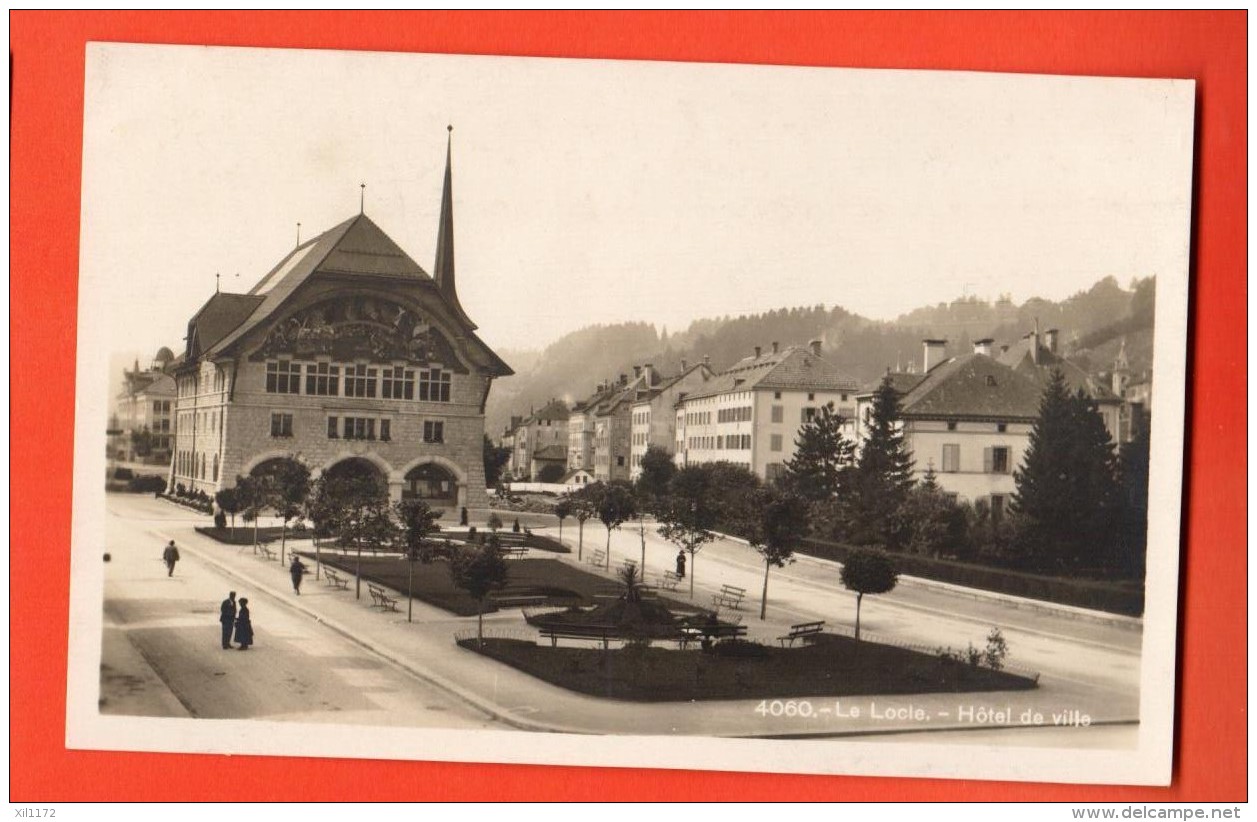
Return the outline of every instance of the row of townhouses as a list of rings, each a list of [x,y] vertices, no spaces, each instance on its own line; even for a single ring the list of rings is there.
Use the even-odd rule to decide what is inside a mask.
[[[447,149],[435,258],[430,275],[363,212],[294,247],[246,293],[215,292],[189,320],[182,351],[160,350],[149,368],[129,371],[108,432],[111,459],[138,459],[135,443],[169,464],[168,484],[211,494],[277,460],[298,460],[318,476],[341,473],[374,476],[394,500],[419,497],[443,508],[487,506],[483,454],[486,403],[494,380],[514,373],[481,339],[459,300],[456,287],[451,156]],[[648,362],[601,384],[572,407],[556,398],[508,427],[503,443],[510,447],[509,473],[515,478],[558,474],[565,485],[638,478],[646,449],[657,445],[682,466],[723,460],[741,464],[766,480],[780,476],[793,454],[798,428],[831,401],[858,441],[873,386],[859,386],[836,367],[819,341],[803,346],[757,348],[731,367],[717,373],[706,359],[665,375]],[[922,371],[890,374],[902,398],[903,426],[920,474],[932,467],[947,492],[1000,505],[1013,489],[1012,473],[1024,455],[1044,382],[1055,367],[1098,401],[1115,442],[1129,440],[1151,395],[1147,375],[1132,379],[1122,350],[1106,383],[1060,355],[1054,330],[994,350],[992,340],[978,341],[973,352],[945,359],[943,341],[927,340]]]
[[[566,471],[557,481],[574,488],[594,481],[637,480],[646,450],[654,445],[670,453],[677,466],[723,461],[740,464],[767,481],[781,477],[794,454],[797,431],[829,403],[844,420],[846,433],[859,444],[865,436],[876,385],[860,385],[837,368],[819,340],[805,346],[759,348],[724,371],[714,372],[709,363],[683,364],[678,375],[662,375],[649,363],[596,386],[593,393],[569,407],[557,399],[525,418],[513,418],[502,440],[512,448],[511,476],[538,479],[540,469],[564,454]],[[1013,475],[1025,455],[1044,387],[1055,369],[1062,372],[1071,391],[1081,389],[1094,399],[1114,442],[1126,442],[1135,434],[1151,396],[1147,379],[1133,381],[1123,347],[1111,372],[1095,377],[1060,353],[1056,329],[1040,334],[1036,329],[1014,343],[997,347],[991,338],[977,341],[972,352],[946,358],[946,340],[925,339],[921,370],[886,372],[901,401],[901,424],[919,478],[932,469],[945,492],[960,500],[984,500],[1001,512],[1015,488]]]

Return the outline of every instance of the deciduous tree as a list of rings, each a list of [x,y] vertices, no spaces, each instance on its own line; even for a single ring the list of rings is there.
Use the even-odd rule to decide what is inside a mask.
[[[863,547],[854,549],[843,564],[840,574],[841,581],[845,588],[857,593],[857,608],[855,628],[855,638],[858,643],[860,637],[860,612],[863,595],[868,594],[879,594],[888,592],[896,586],[898,579],[898,574],[893,561],[885,552],[874,548]]]
[[[748,541],[765,561],[765,572],[761,600],[760,620],[765,619],[766,614],[769,574],[772,567],[782,567],[794,561],[794,548],[806,533],[807,502],[798,495],[773,488],[763,488],[750,495],[746,520]]]
[[[483,646],[483,611],[484,601],[489,594],[504,587],[508,578],[507,564],[502,555],[498,535],[492,534],[483,546],[461,548],[454,553],[449,562],[451,578],[455,585],[468,593],[477,603],[477,646]]]

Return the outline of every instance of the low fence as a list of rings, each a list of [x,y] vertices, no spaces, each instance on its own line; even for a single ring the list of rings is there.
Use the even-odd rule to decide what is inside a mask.
[[[548,493],[560,495],[576,490],[577,486],[569,486],[564,484],[558,483],[524,482],[506,483],[506,488],[512,492],[521,493]]]
[[[1019,597],[1134,617],[1142,616],[1144,604],[1143,584],[1136,582],[1111,582],[1103,580],[1069,579],[962,562],[903,553],[893,553],[893,558],[899,574]],[[803,539],[798,552],[823,559],[844,562],[853,549],[848,545],[812,538]]]

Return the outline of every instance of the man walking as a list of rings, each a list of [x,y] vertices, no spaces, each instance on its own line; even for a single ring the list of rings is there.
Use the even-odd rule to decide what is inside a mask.
[[[232,634],[235,623],[237,611],[236,604],[236,591],[231,591],[226,599],[220,605],[220,621],[222,628],[222,648],[227,649],[231,647]]]
[[[307,572],[307,568],[301,561],[299,557],[294,553],[290,567],[290,574],[293,587],[296,594],[300,595],[300,588],[303,576]]]
[[[168,577],[173,575],[173,571],[176,563],[180,558],[179,553],[172,539],[165,548],[163,552],[163,560],[167,566],[168,570]]]

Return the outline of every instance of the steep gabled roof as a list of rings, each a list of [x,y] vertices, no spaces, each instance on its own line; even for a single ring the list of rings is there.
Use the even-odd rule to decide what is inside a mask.
[[[869,384],[861,391],[861,396],[866,396],[875,392],[881,385],[885,377],[889,377],[893,388],[901,396],[907,393],[924,379],[925,374],[914,372],[896,372],[888,371],[884,376]]]
[[[529,419],[529,423],[544,420],[557,421],[564,421],[568,420],[570,416],[570,412],[565,403],[561,400],[555,399],[536,412]]]
[[[834,364],[807,348],[792,346],[782,350],[744,358],[725,371],[716,375],[703,387],[687,396],[686,400],[709,397],[731,392],[755,389],[780,390],[838,390],[857,391],[859,387],[856,381],[842,375]]]
[[[566,461],[567,457],[567,450],[566,446],[555,444],[551,444],[535,450],[532,455],[533,459],[547,461]]]
[[[900,414],[906,418],[934,418],[967,417],[1030,420],[1037,419],[1042,387],[1037,381],[983,354],[970,353],[949,359],[931,369],[900,401]]]
[[[365,214],[359,214],[298,246],[269,271],[247,295],[214,295],[233,299],[231,327],[207,344],[202,333],[198,353],[222,354],[252,330],[272,318],[298,289],[316,274],[394,279],[425,284],[459,321],[465,321],[464,334],[479,348],[484,351],[500,376],[514,373],[474,332],[476,327],[442,289],[438,288],[432,277]]]
[[[1035,337],[1031,334],[1010,346],[998,356],[998,362],[1011,368],[1045,386],[1050,379],[1053,371],[1060,370],[1071,393],[1081,389],[1095,400],[1103,402],[1119,401],[1109,387],[1072,361],[1041,344],[1038,345],[1038,360],[1036,364],[1034,355]]]
[[[194,316],[189,323],[188,332],[188,350],[193,357],[210,350],[251,316],[263,301],[261,296],[250,294],[215,293]]]

